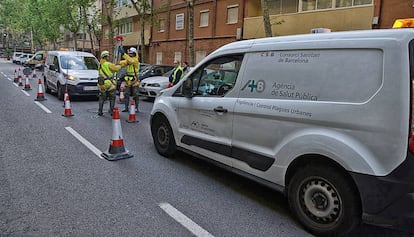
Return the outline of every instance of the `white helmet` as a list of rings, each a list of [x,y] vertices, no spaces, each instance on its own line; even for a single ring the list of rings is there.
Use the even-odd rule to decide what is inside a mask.
[[[136,54],[137,53],[137,49],[133,47],[131,47],[128,52],[129,53],[135,53]]]

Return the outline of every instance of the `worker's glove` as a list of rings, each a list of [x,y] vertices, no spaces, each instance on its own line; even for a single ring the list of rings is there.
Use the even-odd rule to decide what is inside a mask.
[[[123,47],[119,46],[118,49],[119,52],[122,56],[125,52],[124,50]]]

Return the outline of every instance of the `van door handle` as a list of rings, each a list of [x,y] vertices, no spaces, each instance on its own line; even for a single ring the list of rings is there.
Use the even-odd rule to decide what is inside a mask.
[[[215,108],[214,107],[214,111],[220,113],[226,113],[229,111],[221,106],[219,106]]]

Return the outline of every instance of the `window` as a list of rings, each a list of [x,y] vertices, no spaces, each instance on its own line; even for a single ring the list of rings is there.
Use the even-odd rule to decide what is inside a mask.
[[[86,33],[77,33],[76,36],[77,39],[80,40],[85,40],[86,38]]]
[[[188,82],[192,83],[195,96],[224,96],[233,88],[236,81],[239,70],[243,59],[243,55],[231,55],[233,56],[228,56],[217,58],[207,63],[198,69],[193,73],[189,77]]]
[[[124,23],[120,24],[118,30],[119,28],[119,34],[125,34],[130,33],[134,30],[132,29],[133,23],[131,21]]]
[[[174,61],[176,61],[181,62],[182,56],[181,52],[174,52]]]
[[[176,30],[183,30],[184,28],[184,13],[179,13],[181,14],[176,14]]]
[[[209,10],[202,10],[204,11],[200,11],[200,25],[198,26],[203,27],[207,27],[209,24]]]
[[[198,63],[203,59],[206,57],[206,51],[196,51],[196,55],[195,57],[196,63]]]
[[[159,19],[159,30],[157,31],[162,32],[166,31],[165,30],[165,26],[166,20],[164,19]]]
[[[227,24],[234,24],[238,22],[238,5],[232,5],[227,7]]]
[[[298,4],[299,0],[295,1],[289,0],[268,0],[268,3],[269,13],[272,15],[284,14],[289,13],[296,13],[298,10]]]
[[[156,52],[156,64],[162,64],[162,60],[163,56],[162,52]]]
[[[129,0],[115,0],[114,4],[115,6],[115,8],[119,8],[123,6],[125,6],[129,4]]]
[[[346,7],[351,7],[365,5],[371,5],[373,4],[373,0],[299,0],[299,7],[300,11],[312,11],[317,10],[330,9]],[[277,5],[281,1],[283,7],[283,4],[288,0],[276,0]],[[277,14],[279,13],[273,11],[277,11],[277,6],[276,4],[276,9],[272,11],[269,12],[272,14]],[[293,1],[289,2],[292,3]],[[272,2],[274,1],[269,1]]]

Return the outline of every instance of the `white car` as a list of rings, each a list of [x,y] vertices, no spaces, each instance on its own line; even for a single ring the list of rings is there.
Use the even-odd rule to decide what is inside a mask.
[[[140,96],[151,97],[149,98],[154,98],[158,96],[162,90],[166,89],[170,83],[169,81],[169,77],[173,72],[175,68],[160,76],[155,76],[146,78],[141,81],[138,92]],[[191,70],[193,68],[190,68],[190,72]]]

